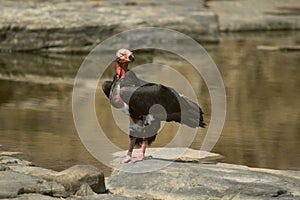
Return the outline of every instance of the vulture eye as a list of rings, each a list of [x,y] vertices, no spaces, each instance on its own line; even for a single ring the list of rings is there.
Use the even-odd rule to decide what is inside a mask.
[[[132,54],[129,56],[129,60],[132,62],[135,60],[133,55]]]

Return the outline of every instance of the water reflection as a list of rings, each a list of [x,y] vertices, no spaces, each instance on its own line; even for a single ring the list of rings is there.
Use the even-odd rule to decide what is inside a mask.
[[[300,141],[300,116],[299,112],[300,108],[299,102],[300,98],[300,80],[299,76],[300,52],[271,52],[257,51],[255,48],[257,44],[270,44],[270,39],[254,38],[249,35],[248,40],[234,40],[230,37],[224,38],[222,44],[222,48],[217,48],[213,57],[219,68],[225,80],[225,84],[227,88],[228,106],[227,118],[222,137],[214,151],[221,152],[225,155],[227,161],[242,164],[248,163],[251,166],[256,166],[283,169],[299,169]],[[277,40],[272,40],[274,45],[281,43],[287,44],[292,43],[294,35],[280,35]]]
[[[41,84],[9,81],[0,81],[1,94],[0,103],[0,126],[1,144],[6,146],[13,147],[13,150],[20,151],[26,153],[22,157],[32,160],[37,164],[41,166],[48,167],[59,170],[63,169],[76,163],[88,163],[103,167],[99,163],[90,156],[82,145],[76,134],[71,111],[71,97],[72,85],[67,84],[63,85],[52,84],[48,85]]]
[[[206,47],[216,63],[223,77],[226,87],[228,106],[226,123],[221,137],[213,151],[220,153],[225,156],[224,162],[243,164],[256,167],[265,167],[279,169],[300,169],[300,127],[299,120],[300,80],[299,76],[300,52],[269,52],[257,51],[255,47],[259,44],[275,44],[281,42],[292,43],[298,32],[291,36],[283,35],[269,37],[248,35],[238,36],[223,36],[221,44]],[[109,175],[109,169],[103,166],[88,153],[81,143],[74,127],[71,109],[72,82],[65,78],[73,78],[82,61],[85,56],[71,56],[51,55],[45,56],[22,54],[8,54],[0,58],[0,71],[2,78],[10,78],[17,75],[21,81],[0,80],[0,144],[12,147],[16,151],[21,151],[25,153],[24,157],[33,161],[42,166],[59,170],[75,164],[92,164],[105,169],[105,174]],[[137,52],[136,57],[140,56],[140,60],[135,65],[152,62],[168,65],[179,71],[190,81],[198,99],[206,113],[205,117],[209,122],[210,114],[210,98],[206,86],[187,62],[171,54],[159,52]],[[126,149],[128,144],[128,135],[117,127],[113,119],[109,104],[99,88],[96,98],[96,107],[98,119],[110,140],[120,147]],[[174,123],[167,123],[152,146],[163,146],[171,140],[178,129],[178,125]],[[190,147],[199,149],[207,130],[199,130],[197,136]],[[139,76],[151,80],[157,80],[157,74],[152,71],[150,72],[140,71]],[[105,73],[102,80],[109,78],[113,75],[114,66],[112,65]]]

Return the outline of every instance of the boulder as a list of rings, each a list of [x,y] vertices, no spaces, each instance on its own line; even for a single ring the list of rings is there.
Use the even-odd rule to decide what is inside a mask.
[[[156,199],[247,199],[269,199],[273,198],[280,199],[300,199],[300,171],[285,171],[250,168],[246,166],[242,166],[222,163],[213,164],[209,164],[186,162],[175,162],[165,167],[158,170],[144,173],[137,173],[146,169],[158,165],[158,162],[167,162],[163,160],[150,159],[133,164],[121,164],[116,167],[108,181],[107,186],[111,192],[134,198],[145,197]],[[129,168],[135,168],[135,173],[131,173]]]
[[[6,171],[0,171],[0,198],[9,198],[16,197],[21,194],[32,193],[37,193],[60,197],[65,197],[66,193],[65,189],[62,185],[57,183],[53,181],[48,181],[23,174],[8,170]]]
[[[66,189],[68,191],[74,194],[79,190],[82,184],[86,183],[91,187],[94,192],[99,193],[105,193],[106,189],[104,181],[104,176],[103,171],[95,167],[87,165],[76,165],[72,167],[71,167],[56,174],[54,180],[62,184]]]
[[[80,188],[83,184],[87,184],[91,188],[93,192],[98,193],[105,193],[106,191],[104,180],[104,176],[103,171],[95,167],[87,165],[76,165],[60,172],[49,169],[33,166],[27,166],[32,163],[26,161],[11,157],[3,156],[0,159],[0,171],[10,170],[16,172],[34,177],[45,180],[50,181],[56,182],[63,185],[66,190],[67,190],[69,194],[75,194]]]
[[[77,196],[88,196],[95,195],[98,193],[105,193],[106,191],[103,172],[99,169],[95,167],[86,165],[76,165],[60,172],[35,166],[29,166],[33,164],[28,161],[6,156],[0,156],[0,198],[12,198],[27,199],[34,198],[39,199],[39,195],[31,196],[29,195],[17,196],[21,194],[33,193],[44,194],[56,197],[64,197],[72,195],[76,193]]]

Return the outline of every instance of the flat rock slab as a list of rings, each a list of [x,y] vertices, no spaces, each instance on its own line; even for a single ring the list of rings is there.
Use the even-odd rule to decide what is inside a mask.
[[[0,151],[0,156],[11,156],[18,155],[22,154],[22,152],[18,152],[8,151]]]
[[[33,164],[33,163],[29,161],[23,160],[8,156],[1,156],[0,159],[0,164],[7,165],[12,165],[27,166],[32,166]]]
[[[283,1],[273,0],[253,0],[249,1],[241,0],[224,0],[220,1],[215,0],[207,2],[211,11],[215,13],[219,16],[220,30],[223,31],[256,31],[283,30],[300,30],[300,23],[299,0],[287,0]],[[296,10],[299,12],[294,12]]]
[[[45,195],[40,194],[36,194],[32,193],[30,194],[24,194],[17,196],[19,197],[13,198],[9,198],[12,200],[61,200],[61,198],[57,198]]]
[[[216,15],[204,8],[202,0],[192,0],[181,2],[174,0],[166,0],[164,1],[154,0],[150,2],[137,0],[126,0],[122,1],[110,0],[93,1],[79,0],[70,1],[64,0],[50,1],[25,1],[19,2],[8,0],[2,0],[0,3],[1,10],[0,17],[0,50],[5,51],[43,51],[66,52],[88,52],[94,47],[102,41],[121,31],[142,27],[161,27],[174,29],[184,33],[192,37],[196,40],[206,42],[218,42],[218,20]],[[144,37],[140,42],[155,42]],[[125,40],[121,46],[126,44]],[[140,37],[136,35],[132,37]]]
[[[159,170],[175,162],[209,162],[214,161],[223,157],[219,154],[202,151],[190,149],[191,148],[147,148],[146,153],[146,159],[141,162],[138,162],[138,164],[129,162],[129,163],[120,164],[124,158],[128,151],[122,151],[114,153],[113,156],[115,158],[112,163],[112,166],[118,170],[127,172],[132,173],[143,173],[155,171]],[[139,150],[133,152],[133,157],[138,156]]]
[[[140,162],[133,164],[121,164],[114,170],[107,182],[107,186],[111,192],[122,195],[134,198],[145,197],[144,199],[231,199],[284,199],[300,199],[300,171],[287,171],[251,168],[244,166],[234,165],[222,163],[214,164],[210,164],[179,162],[174,162],[164,167],[151,172],[139,173],[132,173],[128,168],[136,168],[136,170],[143,168],[147,166],[154,167],[160,162],[168,162],[161,160],[156,160],[152,159],[151,162]]]
[[[147,148],[146,152],[146,156],[148,159],[152,159],[170,161],[194,162],[201,162],[210,161],[222,158],[224,157],[220,154],[203,151],[196,150],[188,148]],[[113,164],[115,166],[119,164],[125,156],[127,153],[127,151],[121,151],[113,154],[114,159]],[[133,157],[137,157],[139,153],[139,149],[136,149],[133,153]]]

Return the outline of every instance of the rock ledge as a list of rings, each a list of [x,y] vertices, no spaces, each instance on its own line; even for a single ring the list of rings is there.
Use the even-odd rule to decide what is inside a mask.
[[[76,52],[88,52],[94,47],[102,41],[122,31],[143,27],[159,27],[170,28],[184,33],[201,42],[218,42],[218,21],[217,16],[203,7],[202,1],[196,0],[190,0],[187,2],[179,2],[175,0],[162,1],[156,0],[149,2],[145,1],[133,0],[118,1],[114,0],[88,1],[82,0],[66,1],[68,0],[42,1],[37,0],[18,2],[7,0],[2,0],[0,6],[3,8],[0,15],[0,51],[33,51]]]
[[[116,166],[111,176],[107,182],[107,186],[111,192],[133,198],[154,199],[247,199],[300,199],[300,171],[291,171],[264,169],[223,163],[207,163],[191,161],[186,162],[180,161],[173,162],[170,164],[168,160],[154,158],[137,163],[121,164]],[[158,166],[164,166],[154,171],[150,169]],[[143,172],[148,168],[150,172]]]

